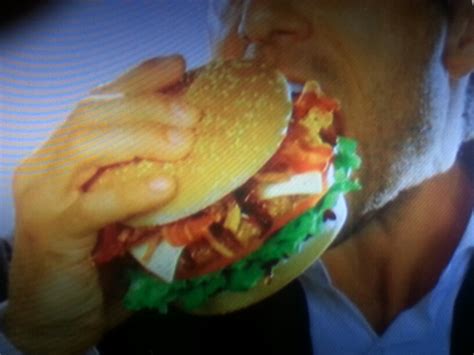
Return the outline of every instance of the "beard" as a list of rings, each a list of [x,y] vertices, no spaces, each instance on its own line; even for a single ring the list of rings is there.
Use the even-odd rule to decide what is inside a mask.
[[[365,117],[365,125],[358,127],[354,125],[353,137],[359,142],[359,151],[362,158],[362,167],[356,174],[362,185],[362,190],[347,196],[349,213],[346,225],[334,245],[337,245],[362,229],[372,220],[386,211],[393,205],[412,195],[411,192],[428,180],[446,171],[454,165],[462,139],[462,120],[449,120],[450,115],[447,108],[449,100],[442,87],[427,80],[418,84],[414,78],[406,87],[404,97],[396,99],[390,95],[390,102],[379,101],[374,105],[369,117]],[[385,113],[386,120],[376,119]],[[417,100],[410,100],[410,98],[420,98]]]

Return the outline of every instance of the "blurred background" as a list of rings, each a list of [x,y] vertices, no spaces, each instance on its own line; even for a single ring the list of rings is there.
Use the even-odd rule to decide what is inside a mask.
[[[206,15],[206,1],[190,0],[135,0],[103,1],[97,0],[71,1],[60,1],[38,2],[32,1],[3,14],[0,30],[0,237],[11,236],[14,226],[14,211],[11,186],[12,174],[16,165],[50,135],[56,126],[62,122],[74,108],[75,104],[97,85],[111,81],[126,70],[151,57],[180,53],[184,55],[189,67],[199,66],[207,61],[210,55],[207,38]]]

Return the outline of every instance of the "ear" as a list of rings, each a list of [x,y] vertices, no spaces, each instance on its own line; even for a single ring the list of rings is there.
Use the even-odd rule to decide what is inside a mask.
[[[474,6],[471,0],[450,0],[451,16],[448,31],[447,40],[444,55],[444,64],[451,77],[458,78],[468,75],[474,71]]]

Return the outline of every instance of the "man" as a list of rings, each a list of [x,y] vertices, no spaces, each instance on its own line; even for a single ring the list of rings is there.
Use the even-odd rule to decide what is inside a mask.
[[[350,215],[344,232],[334,247],[302,277],[307,304],[308,327],[312,350],[317,353],[447,353],[450,347],[450,334],[453,305],[464,278],[473,250],[472,212],[474,197],[472,185],[465,168],[457,158],[461,146],[473,138],[473,116],[464,115],[469,77],[474,67],[474,13],[469,1],[402,0],[394,2],[369,0],[301,1],[262,0],[258,1],[215,1],[210,3],[211,36],[214,55],[222,58],[249,57],[274,64],[294,83],[316,78],[330,95],[340,98],[343,103],[345,134],[358,140],[364,164],[359,176],[364,189],[348,198]],[[128,117],[118,115],[119,130],[100,125],[95,117],[110,118],[110,112],[118,113],[133,109],[137,115],[146,113],[135,97],[146,97],[153,89],[177,80],[182,75],[183,65],[178,58],[147,62],[96,93],[125,93],[124,98],[83,102],[45,146],[18,169],[15,179],[17,222],[6,322],[6,334],[19,349],[33,353],[69,353],[80,352],[98,343],[106,331],[122,321],[122,314],[110,300],[109,289],[101,290],[98,272],[87,261],[95,241],[95,232],[104,225],[164,203],[173,196],[173,180],[163,175],[147,182],[131,179],[128,184],[112,183],[105,190],[89,195],[81,195],[77,188],[97,165],[135,155],[150,155],[159,160],[177,159],[191,147],[190,136],[185,132],[199,116],[179,103],[145,99],[163,117],[181,117],[173,120],[174,130],[155,132],[163,141],[161,148],[150,153],[150,127],[135,127]],[[269,343],[285,344],[276,336],[263,346],[250,345],[249,339],[267,341],[260,333],[252,337],[243,329],[222,349],[223,340],[216,336],[205,346],[201,337],[226,333],[225,329],[203,327],[200,321],[187,318],[187,323],[179,322],[173,339],[185,338],[191,349],[210,349],[213,340],[216,352],[229,353],[236,349],[277,349]],[[119,331],[113,331],[103,338],[104,352],[122,336],[133,333],[135,317]],[[282,307],[260,315],[274,314],[276,321],[264,320],[276,333],[292,318],[279,318]],[[169,334],[152,329],[153,342],[163,349]],[[172,155],[166,141],[179,141],[182,148],[178,155]],[[50,174],[58,160],[72,162],[60,173]],[[143,80],[151,74],[163,81],[142,86]],[[89,144],[98,135],[113,146]],[[43,169],[38,174],[23,174],[36,167]],[[176,353],[187,344],[173,344]],[[137,333],[151,333],[144,325]],[[69,134],[80,131],[71,140]]]

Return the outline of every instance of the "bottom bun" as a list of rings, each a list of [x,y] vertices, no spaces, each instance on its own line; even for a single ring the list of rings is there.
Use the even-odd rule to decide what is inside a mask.
[[[277,292],[302,274],[327,250],[341,230],[347,217],[347,206],[344,198],[341,194],[335,206],[332,210],[336,214],[336,219],[326,221],[323,226],[323,231],[318,235],[308,239],[303,245],[300,252],[274,267],[271,280],[269,283],[264,280],[260,281],[258,285],[248,291],[242,292],[238,292],[224,291],[209,299],[203,306],[188,312],[198,315],[218,315],[233,312],[259,302]]]

